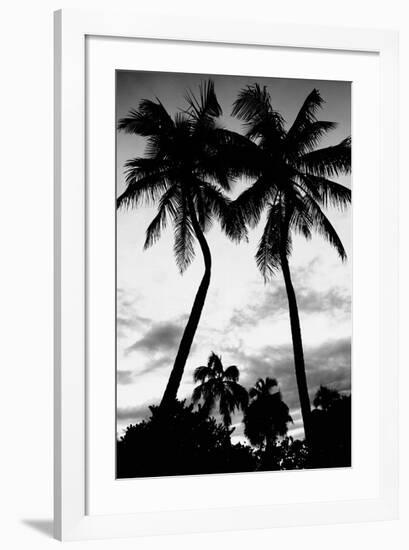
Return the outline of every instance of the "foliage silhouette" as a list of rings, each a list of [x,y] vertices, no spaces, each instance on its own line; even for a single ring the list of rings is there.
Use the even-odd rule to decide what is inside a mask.
[[[278,385],[276,380],[268,377],[264,380],[260,378],[256,383],[249,391],[250,402],[244,414],[243,420],[245,429],[244,432],[252,445],[259,447],[260,451],[263,451],[261,469],[278,469],[277,459],[275,451],[277,438],[286,435],[288,428],[287,424],[292,422],[288,407],[282,400],[281,392],[278,389]]]
[[[282,116],[273,109],[267,88],[254,84],[241,90],[234,104],[232,113],[244,122],[246,136],[252,143],[244,157],[253,173],[258,168],[259,174],[255,182],[234,201],[232,208],[251,226],[255,226],[260,220],[262,212],[266,211],[267,219],[256,255],[256,262],[266,282],[281,268],[284,278],[288,299],[295,368],[305,434],[308,440],[311,434],[311,408],[307,384],[299,314],[288,259],[291,254],[293,233],[299,233],[309,240],[314,230],[323,236],[336,250],[342,260],[346,260],[346,253],[338,234],[321,208],[330,205],[343,209],[351,202],[351,190],[329,178],[350,172],[351,163],[350,138],[345,139],[335,146],[316,148],[323,136],[336,127],[335,123],[316,119],[316,113],[323,102],[318,90],[314,89],[305,100],[291,127],[287,131]]]
[[[187,406],[185,401],[176,401],[165,412],[158,406],[150,406],[151,416],[138,424],[129,426],[117,442],[117,477],[143,477],[260,471],[342,467],[349,467],[351,463],[351,397],[342,395],[337,391],[322,387],[317,393],[318,403],[322,394],[332,396],[323,409],[321,403],[312,412],[312,436],[308,442],[299,440],[287,435],[287,425],[291,420],[287,406],[283,402],[275,380],[267,379],[258,382],[251,393],[253,397],[244,414],[245,433],[253,446],[242,443],[231,444],[231,436],[234,430],[219,423],[209,415],[209,411],[200,406],[195,410],[193,403]]]
[[[201,474],[254,471],[256,467],[256,457],[250,446],[240,444],[232,445],[229,437],[233,431],[220,424],[213,418],[209,418],[206,411],[201,408],[194,410],[192,404],[186,406],[185,401],[175,401],[163,415],[163,410],[154,406],[150,407],[151,415],[149,419],[129,427],[117,443],[117,477],[138,477]]]
[[[239,370],[234,364],[224,369],[222,363],[221,358],[212,352],[208,359],[207,365],[196,368],[194,372],[194,381],[201,383],[193,390],[192,399],[193,403],[203,402],[203,409],[208,415],[214,409],[218,401],[219,411],[223,419],[224,426],[227,428],[231,425],[231,414],[240,409],[244,410],[248,402],[248,394],[246,389],[238,383],[239,377]]]
[[[174,233],[174,253],[179,270],[182,274],[192,261],[195,255],[194,242],[198,242],[203,256],[205,270],[188,319],[161,403],[164,408],[170,405],[176,398],[186,363],[199,322],[210,282],[212,258],[205,234],[214,219],[218,220],[226,234],[233,239],[240,239],[244,233],[244,226],[239,215],[231,216],[228,206],[230,201],[225,195],[238,172],[231,161],[237,148],[243,140],[243,136],[231,132],[217,124],[222,111],[215,93],[213,81],[209,80],[201,84],[198,98],[190,92],[186,95],[187,108],[172,118],[160,101],[142,100],[137,110],[131,110],[128,116],[119,121],[118,129],[145,137],[147,141],[145,158],[133,158],[126,163],[126,189],[117,200],[117,207],[138,207],[142,202],[158,204],[158,212],[146,231],[145,249],[151,246],[159,239],[169,220],[173,221]]]
[[[312,428],[312,432],[310,444],[309,467],[318,468],[345,467],[351,466],[351,395],[341,395],[338,391],[321,386],[316,395],[314,401],[315,409],[311,412]]]

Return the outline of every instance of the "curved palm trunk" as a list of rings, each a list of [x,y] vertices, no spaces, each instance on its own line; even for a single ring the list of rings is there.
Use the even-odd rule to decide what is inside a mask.
[[[205,267],[205,271],[194,301],[190,316],[184,331],[174,363],[160,406],[161,409],[166,409],[176,400],[177,394],[181,381],[186,363],[197,328],[205,301],[210,281],[211,273],[211,253],[205,237],[197,219],[195,209],[191,197],[189,200],[189,207],[192,225],[203,255]]]
[[[306,375],[300,323],[297,302],[295,293],[291,278],[290,270],[286,253],[282,252],[280,256],[281,260],[281,265],[284,277],[288,301],[292,336],[294,359],[297,383],[305,434],[306,439],[309,440],[311,433],[311,421],[310,423],[311,407],[308,391]]]

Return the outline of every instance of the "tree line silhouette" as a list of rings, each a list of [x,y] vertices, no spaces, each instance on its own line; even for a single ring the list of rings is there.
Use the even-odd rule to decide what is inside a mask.
[[[235,365],[224,369],[220,357],[212,352],[206,365],[195,369],[194,380],[198,384],[193,391],[191,403],[176,400],[165,415],[159,406],[150,406],[151,417],[137,424],[129,426],[117,442],[117,476],[121,478],[159,476],[315,468],[346,467],[351,465],[351,401],[349,395],[342,395],[336,390],[321,386],[316,393],[313,403],[315,408],[311,411],[311,436],[309,440],[301,440],[288,436],[288,429],[293,420],[279,390],[277,380],[270,378],[260,379],[247,391],[239,382],[239,370]],[[250,445],[241,442],[233,444],[230,438],[236,429],[231,427],[232,420],[231,415],[241,410],[245,433]],[[212,416],[211,412],[218,412],[221,418],[219,422]]]
[[[172,420],[178,419],[186,424],[185,439],[196,435],[213,441],[215,453],[226,446],[232,456],[237,451],[244,466],[257,452],[265,458],[277,452],[276,437],[286,434],[285,407],[274,379],[259,380],[249,393],[238,385],[238,367],[223,368],[218,357],[212,353],[207,366],[196,368],[195,381],[201,383],[195,390],[191,406],[176,399],[211,280],[212,256],[205,234],[215,219],[227,237],[238,243],[260,222],[263,212],[267,218],[255,256],[256,263],[266,284],[281,268],[287,292],[297,386],[308,454],[300,446],[298,454],[311,456],[313,446],[316,459],[329,455],[325,449],[318,452],[316,433],[323,430],[329,417],[337,415],[319,406],[312,411],[308,389],[298,306],[289,264],[294,233],[311,240],[314,231],[324,237],[337,251],[343,262],[347,255],[337,232],[323,211],[330,205],[344,210],[351,201],[351,190],[330,178],[351,172],[351,139],[347,137],[336,145],[318,148],[320,140],[337,125],[333,122],[318,120],[316,115],[324,102],[316,88],[308,95],[289,129],[280,113],[273,108],[267,88],[254,83],[241,90],[232,107],[232,115],[243,122],[243,134],[235,132],[219,124],[222,113],[212,80],[201,83],[197,97],[190,91],[185,94],[186,106],[172,117],[159,99],[145,99],[117,124],[119,130],[146,138],[145,157],[131,158],[125,165],[125,190],[117,199],[117,208],[136,208],[143,204],[158,204],[158,212],[146,230],[145,250],[157,241],[169,222],[173,223],[175,260],[182,275],[194,258],[196,240],[203,256],[204,270],[159,407],[152,407],[150,420],[127,429],[143,438],[167,425],[170,431],[161,433],[164,448],[171,444],[169,436],[182,437]],[[240,408],[244,411],[245,434],[258,451],[231,445],[229,436],[231,413]],[[237,178],[248,177],[252,184],[233,201],[227,196]],[[223,421],[221,426],[208,417],[217,400]],[[296,442],[286,438],[278,447],[292,454]],[[118,456],[124,457],[125,439],[118,442]],[[201,472],[199,465],[192,464],[193,473]],[[201,400],[203,404],[195,411],[193,405]],[[347,406],[344,397],[335,400],[343,403],[342,408]]]

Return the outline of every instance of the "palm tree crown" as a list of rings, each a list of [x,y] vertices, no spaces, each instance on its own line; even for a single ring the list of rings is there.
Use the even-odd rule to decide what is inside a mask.
[[[248,400],[248,394],[244,387],[238,383],[239,377],[239,370],[236,366],[232,365],[224,369],[222,363],[221,358],[212,352],[208,360],[207,366],[201,366],[195,369],[194,374],[194,382],[201,382],[194,390],[192,397],[194,404],[203,399],[203,406],[207,412],[209,414],[216,405],[217,401],[219,402],[219,411],[226,427],[231,426],[231,414],[240,409],[245,410]]]
[[[186,95],[187,108],[172,118],[160,101],[142,100],[137,110],[131,110],[128,116],[119,120],[118,129],[129,133],[147,137],[146,157],[130,159],[126,164],[126,189],[117,200],[117,207],[138,207],[142,202],[158,204],[158,212],[146,231],[145,249],[157,242],[170,217],[174,226],[174,251],[177,264],[182,273],[194,259],[195,221],[196,217],[202,231],[206,231],[210,227],[213,217],[217,219],[230,237],[237,238],[241,228],[236,226],[235,231],[229,230],[230,225],[226,224],[229,200],[222,191],[230,190],[230,183],[235,175],[226,160],[232,137],[230,132],[219,126],[217,120],[222,112],[215,94],[213,82],[209,81],[201,85],[199,99],[190,93]]]
[[[350,172],[351,155],[350,150],[350,137],[333,146],[315,149],[321,138],[328,132],[336,127],[336,123],[317,120],[316,113],[324,102],[316,88],[307,97],[291,127],[286,132],[283,117],[273,109],[267,89],[256,84],[242,90],[234,104],[233,113],[245,122],[246,136],[258,146],[252,147],[248,161],[259,168],[259,176],[253,185],[237,199],[236,206],[242,213],[247,223],[253,226],[259,222],[262,212],[267,208],[267,218],[256,256],[257,264],[266,280],[280,267],[282,250],[287,256],[291,253],[293,231],[310,240],[314,229],[334,246],[342,259],[346,258],[345,250],[338,235],[322,209],[330,205],[344,209],[351,201],[351,190],[329,178]]]

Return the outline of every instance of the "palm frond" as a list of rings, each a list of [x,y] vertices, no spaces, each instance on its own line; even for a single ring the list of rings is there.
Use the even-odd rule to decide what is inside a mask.
[[[182,197],[179,202],[176,216],[174,219],[174,252],[176,260],[180,273],[183,273],[191,263],[195,255],[194,246],[194,232],[186,200],[187,199]]]
[[[257,265],[265,281],[269,280],[276,272],[279,268],[281,264],[280,255],[283,249],[288,256],[291,252],[291,237],[288,232],[282,230],[283,218],[282,206],[279,201],[270,205],[267,215],[267,219],[262,236],[259,242],[258,248],[255,257]]]
[[[200,366],[195,369],[193,377],[195,383],[198,382],[202,382],[208,377],[211,375],[211,369],[207,366]]]
[[[244,218],[240,207],[236,207],[224,193],[215,186],[209,182],[201,182],[204,192],[204,202],[211,213],[219,222],[222,229],[230,239],[237,242],[247,238],[247,230]]]
[[[313,225],[317,232],[325,238],[337,251],[342,261],[345,261],[347,257],[343,244],[335,229],[320,208],[316,201],[307,195],[303,198],[306,208],[308,210],[313,221]]]
[[[233,365],[227,367],[224,372],[224,377],[229,380],[236,382],[239,380],[239,370],[237,366]]]
[[[147,205],[157,201],[163,193],[167,191],[169,185],[166,179],[163,175],[160,174],[148,176],[138,179],[128,184],[125,190],[116,200],[117,208],[126,207],[124,208],[137,207],[143,200]]]
[[[221,359],[221,357],[212,352],[209,358],[208,365],[213,369],[215,373],[221,374],[223,371],[223,367]]]
[[[239,92],[238,96],[233,105],[232,116],[238,117],[238,118],[247,122],[251,122],[255,119],[260,119],[264,117],[272,110],[271,99],[266,86],[261,88],[259,84],[255,83],[244,88]]]
[[[156,102],[145,99],[140,102],[137,110],[133,109],[129,112],[128,116],[120,119],[117,126],[118,130],[122,130],[130,134],[136,134],[144,137],[162,134],[165,130],[170,131],[173,127],[173,123],[172,119],[158,98]]]
[[[269,139],[269,141],[276,142],[280,140],[284,134],[284,121],[280,113],[272,108],[270,95],[267,90],[266,86],[261,87],[256,82],[254,85],[250,85],[240,91],[238,97],[233,105],[232,116],[235,116],[244,121],[247,129],[246,135],[250,138],[264,137]]]
[[[326,121],[314,121],[307,125],[295,136],[286,135],[286,151],[289,156],[304,154],[317,146],[324,135],[337,127],[337,123]]]
[[[202,185],[198,185],[195,189],[194,201],[195,211],[196,211],[199,224],[203,232],[207,232],[211,228],[212,224],[212,217],[213,213],[211,208],[209,206],[208,199]]]
[[[326,178],[349,173],[351,169],[351,138],[346,138],[337,145],[315,150],[302,155],[296,162],[297,167],[305,173],[314,175]]]
[[[232,202],[232,207],[236,209],[236,211],[240,213],[245,223],[249,224],[251,228],[254,227],[259,223],[262,212],[270,200],[274,202],[277,192],[277,191],[266,178],[260,176],[252,185],[242,192],[236,200]]]
[[[318,90],[314,88],[306,98],[297,115],[292,125],[287,133],[286,141],[289,143],[293,143],[297,141],[299,137],[308,125],[310,125],[316,121],[316,112],[321,107],[324,102]]]
[[[263,161],[263,157],[262,153],[257,145],[247,137],[234,131],[223,128],[215,128],[212,132],[212,146],[216,149],[218,154],[224,161],[225,165],[228,169],[228,176],[231,181],[239,177],[253,178],[259,176],[262,168]]]
[[[167,189],[169,185],[169,179],[172,173],[170,163],[162,162],[156,162],[149,159],[139,157],[128,160],[125,164],[125,181],[126,189],[117,199],[117,208],[122,207],[138,207],[141,201],[145,201],[146,205],[156,202]]]
[[[162,231],[166,228],[167,222],[167,214],[169,213],[172,217],[176,217],[176,210],[177,204],[175,198],[178,190],[176,185],[173,185],[163,194],[159,202],[158,212],[146,230],[146,237],[144,245],[145,250],[154,244],[160,237]]]
[[[199,86],[199,97],[195,96],[190,89],[185,96],[188,106],[186,113],[196,120],[202,120],[209,117],[216,118],[222,114],[222,110],[216,95],[213,81],[211,79],[201,82]]]
[[[314,199],[325,207],[332,206],[344,210],[351,202],[351,190],[345,186],[337,182],[327,179],[323,177],[300,173],[299,177],[305,186],[306,191],[312,195]]]
[[[292,182],[294,187],[289,190],[291,205],[291,214],[289,222],[289,228],[293,229],[304,236],[308,240],[312,238],[311,230],[313,226],[313,221],[309,209],[306,209],[304,204],[303,197],[298,193],[295,182]]]

